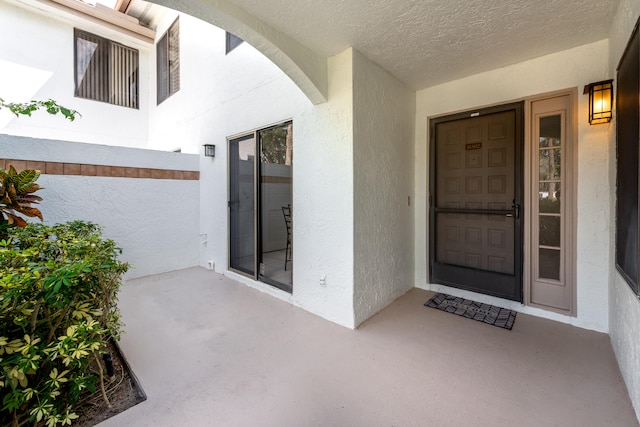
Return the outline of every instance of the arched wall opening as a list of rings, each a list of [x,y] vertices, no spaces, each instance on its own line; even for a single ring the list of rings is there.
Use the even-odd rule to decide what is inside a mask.
[[[327,59],[319,55],[295,40],[253,16],[244,10],[224,0],[152,0],[152,2],[190,15],[206,21],[243,39],[253,46],[268,58],[284,72],[300,89],[311,102],[316,105],[327,101],[328,84],[327,65]]]

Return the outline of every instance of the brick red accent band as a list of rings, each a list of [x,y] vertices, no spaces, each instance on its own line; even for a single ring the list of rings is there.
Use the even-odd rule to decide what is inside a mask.
[[[85,164],[54,162],[35,161],[7,159],[0,159],[0,168],[8,168],[11,164],[17,170],[31,169],[40,170],[42,174],[55,175],[91,176],[110,177],[135,178],[160,179],[181,180],[199,180],[200,171],[193,171],[128,167]]]

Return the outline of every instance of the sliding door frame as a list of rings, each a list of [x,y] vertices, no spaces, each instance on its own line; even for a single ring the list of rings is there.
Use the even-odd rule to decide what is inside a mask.
[[[258,200],[258,191],[259,183],[255,178],[259,172],[258,163],[258,159],[254,159],[253,174],[253,233],[254,237],[253,248],[254,257],[253,270],[253,274],[237,269],[232,267],[232,226],[231,222],[232,208],[232,156],[230,148],[232,141],[241,140],[253,135],[255,147],[257,147],[257,131],[248,132],[227,138],[227,150],[228,154],[227,169],[227,201],[228,206],[227,210],[228,226],[227,224],[228,245],[228,261],[227,266],[229,270],[255,280],[258,280],[258,259],[257,255],[258,241],[258,217],[257,212]],[[254,147],[254,152],[258,150]]]
[[[251,131],[235,135],[227,138],[227,150],[228,154],[227,165],[227,197],[228,203],[227,214],[228,222],[227,226],[228,248],[228,269],[233,272],[257,281],[260,281],[292,294],[292,285],[282,283],[265,276],[260,273],[260,266],[262,259],[262,247],[263,243],[262,234],[262,203],[261,176],[262,170],[261,163],[261,155],[262,145],[260,139],[260,132],[285,125],[292,124],[292,120],[290,119],[275,124],[255,129]],[[230,148],[233,141],[245,139],[252,136],[255,142],[254,148],[253,183],[253,225],[254,241],[253,249],[254,257],[253,274],[232,267],[231,246],[232,248],[232,228],[231,224],[232,206],[232,153]]]

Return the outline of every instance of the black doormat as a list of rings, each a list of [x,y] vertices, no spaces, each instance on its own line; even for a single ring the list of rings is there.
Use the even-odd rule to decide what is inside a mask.
[[[513,326],[517,312],[503,308],[441,293],[437,293],[423,305],[433,308],[499,327],[506,329],[511,330]]]

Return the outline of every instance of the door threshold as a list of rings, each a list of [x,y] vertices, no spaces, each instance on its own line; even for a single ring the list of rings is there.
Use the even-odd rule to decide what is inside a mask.
[[[269,285],[277,288],[286,292],[290,294],[292,294],[292,285],[285,284],[272,279],[270,279],[264,276],[259,276],[259,281],[260,281]]]

